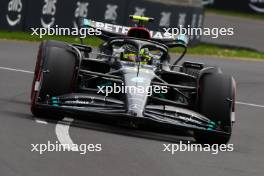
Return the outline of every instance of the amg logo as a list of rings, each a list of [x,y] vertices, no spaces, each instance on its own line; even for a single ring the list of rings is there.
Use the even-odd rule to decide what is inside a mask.
[[[178,118],[185,121],[186,122],[192,121],[193,120],[189,117],[185,117],[180,115],[179,117],[178,115]]]
[[[75,101],[65,101],[66,104],[93,104],[94,102],[94,97],[91,97],[91,99],[87,101],[73,100]]]

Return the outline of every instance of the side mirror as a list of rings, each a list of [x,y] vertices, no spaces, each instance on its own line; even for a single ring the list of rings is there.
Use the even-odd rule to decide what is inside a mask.
[[[188,42],[189,41],[187,36],[185,35],[180,34],[178,35],[173,39],[166,43],[166,45],[170,48],[176,47],[180,47],[187,48]]]
[[[176,39],[175,40],[177,44],[182,45],[183,45],[187,46],[189,41],[188,37],[186,35],[180,34],[176,37]]]

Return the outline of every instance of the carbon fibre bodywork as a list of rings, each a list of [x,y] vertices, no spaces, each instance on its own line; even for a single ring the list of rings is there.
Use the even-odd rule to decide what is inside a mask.
[[[227,143],[231,135],[233,120],[235,96],[235,81],[231,76],[222,74],[219,68],[206,66],[200,63],[186,62],[178,64],[186,52],[187,44],[184,37],[151,39],[146,33],[147,29],[142,33],[142,27],[132,28],[132,36],[117,35],[108,31],[102,34],[104,41],[96,50],[87,45],[56,42],[43,42],[40,47],[32,88],[32,104],[31,108],[34,115],[39,115],[43,112],[57,116],[82,116],[89,119],[100,119],[128,125],[132,127],[153,126],[161,128],[165,131],[172,131],[176,129],[193,130],[199,142]],[[172,63],[169,53],[169,47],[180,47],[184,48],[181,55]],[[212,96],[216,93],[211,88],[219,90],[216,101]],[[62,69],[58,62],[67,67]],[[60,86],[59,81],[67,87]],[[126,90],[132,87],[134,91]],[[213,140],[208,140],[208,134]],[[92,22],[87,22],[89,26]],[[64,78],[68,81],[60,80]],[[118,86],[119,91],[115,91]]]
[[[226,132],[221,130],[221,126],[212,121],[208,118],[197,112],[195,106],[198,77],[184,73],[179,70],[175,71],[169,69],[169,60],[166,58],[156,65],[143,65],[139,63],[133,63],[120,60],[115,57],[103,55],[103,58],[99,53],[98,58],[86,58],[84,53],[91,54],[93,50],[87,46],[77,45],[68,45],[76,55],[76,59],[79,66],[76,70],[77,77],[78,82],[75,86],[73,93],[49,97],[51,96],[47,95],[45,99],[38,98],[34,105],[40,109],[44,109],[50,113],[62,116],[77,115],[85,116],[91,118],[95,117],[98,118],[100,117],[106,120],[113,120],[122,121],[135,126],[147,124],[151,124],[155,126],[166,127],[171,130],[176,129],[185,129],[203,131],[208,131],[220,134],[226,134]],[[169,90],[166,95],[161,96],[154,94],[149,97],[148,92],[138,93],[130,92],[115,94],[107,96],[99,91],[100,86],[106,83],[113,85],[113,83],[125,86],[145,87],[158,86],[166,86]],[[155,42],[153,43],[150,41],[140,40],[142,43],[138,47],[140,48],[146,45],[159,45]],[[196,67],[200,67],[199,69],[203,70],[203,65],[196,63],[189,63]],[[120,39],[113,39],[111,43],[120,42]],[[136,41],[139,39],[129,38],[129,40]],[[124,40],[121,41],[126,43],[128,39]]]

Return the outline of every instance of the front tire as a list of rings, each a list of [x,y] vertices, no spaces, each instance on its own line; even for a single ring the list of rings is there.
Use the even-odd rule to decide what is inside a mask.
[[[77,59],[75,53],[71,51],[71,48],[67,44],[63,42],[51,41],[45,41],[40,44],[36,65],[34,77],[32,85],[31,98],[31,110],[33,115],[37,117],[52,116],[52,114],[47,113],[47,111],[43,109],[38,108],[36,104],[38,102],[44,102],[47,96],[51,97],[66,94],[72,92],[74,88],[76,68]]]
[[[195,131],[194,136],[197,142],[201,143],[214,144],[226,144],[230,140],[232,129],[232,125],[231,116],[234,104],[234,90],[233,79],[231,76],[218,73],[207,73],[200,78],[198,92],[198,99],[197,106],[199,113],[200,113],[214,122],[220,126],[223,131],[228,133],[224,135],[216,134],[212,132],[208,131],[200,132],[202,131]]]

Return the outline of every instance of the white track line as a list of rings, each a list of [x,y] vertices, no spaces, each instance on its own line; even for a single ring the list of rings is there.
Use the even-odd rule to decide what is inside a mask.
[[[25,70],[12,68],[4,67],[0,67],[0,69],[5,70],[12,71],[25,73],[32,74],[35,72]]]
[[[35,73],[34,72],[20,69],[5,67],[0,67],[0,69],[5,70],[19,72],[31,74]],[[264,105],[261,105],[250,103],[237,101],[236,104],[250,106],[255,107],[264,108]]]
[[[0,69],[9,71],[20,72],[29,74],[33,74],[35,72],[20,69],[5,67],[0,67]],[[36,117],[35,122],[37,123],[44,124],[48,124],[48,122],[42,119],[37,119]]]
[[[40,119],[36,118],[35,121],[36,123],[45,124],[45,125],[49,123],[48,122],[42,119]]]
[[[237,101],[236,104],[250,106],[255,107],[264,108],[264,105],[260,105],[251,103],[241,102]]]
[[[55,131],[56,135],[58,139],[61,144],[68,144],[66,145],[62,145],[64,146],[66,150],[71,151],[78,151],[76,147],[74,149],[73,146],[74,144],[69,134],[69,128],[71,124],[74,120],[75,119],[70,118],[66,118],[66,117],[61,121],[60,121],[56,124]]]

